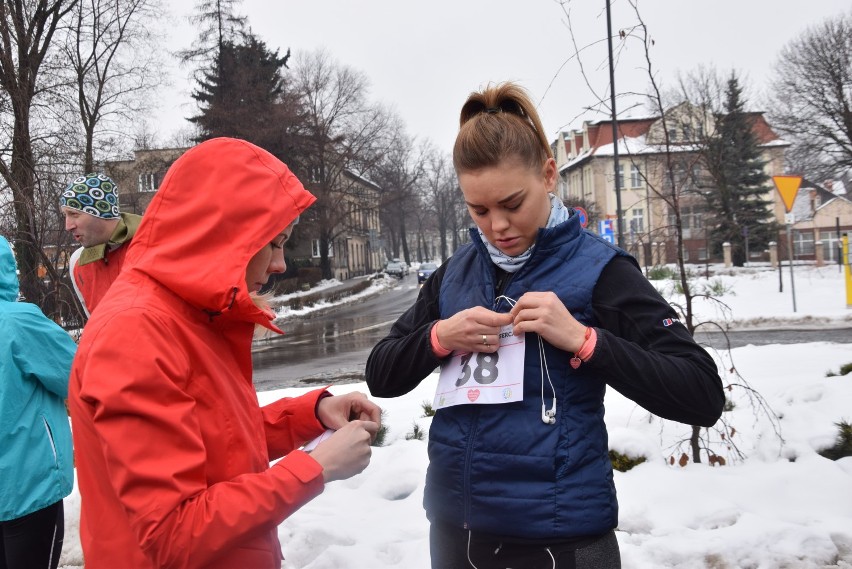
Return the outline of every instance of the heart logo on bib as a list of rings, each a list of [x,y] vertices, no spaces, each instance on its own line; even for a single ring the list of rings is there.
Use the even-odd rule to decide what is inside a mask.
[[[480,390],[478,389],[470,389],[472,390],[468,390],[467,395],[468,399],[472,402],[474,402],[479,398],[480,394]]]

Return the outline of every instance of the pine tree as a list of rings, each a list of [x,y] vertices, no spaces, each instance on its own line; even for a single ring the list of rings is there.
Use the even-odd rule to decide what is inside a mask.
[[[737,76],[733,73],[727,83],[724,112],[717,117],[715,133],[708,141],[703,154],[705,165],[713,182],[712,187],[704,193],[708,203],[709,214],[712,219],[711,246],[719,254],[725,241],[731,243],[732,261],[735,266],[742,266],[746,260],[746,235],[749,242],[749,249],[761,250],[766,247],[777,229],[771,208],[769,178],[764,171],[766,161],[762,159],[759,143],[753,129],[753,116],[744,111],[744,100]]]
[[[207,64],[215,60],[224,44],[234,42],[245,30],[247,22],[247,17],[237,15],[236,7],[243,0],[197,0],[195,13],[190,19],[191,24],[199,29],[199,33],[191,48],[176,53],[182,62],[199,62],[203,64]]]
[[[295,96],[288,93],[281,71],[286,65],[290,52],[281,57],[277,50],[271,52],[264,42],[246,32],[239,43],[227,42],[223,44],[212,66],[198,80],[198,87],[191,96],[199,103],[200,114],[189,119],[199,127],[199,141],[221,136],[241,138],[263,147],[286,162],[292,153],[291,133],[297,121],[297,106]]]

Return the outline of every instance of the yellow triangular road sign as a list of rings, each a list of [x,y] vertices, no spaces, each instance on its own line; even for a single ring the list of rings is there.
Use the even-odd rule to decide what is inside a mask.
[[[791,212],[797,193],[802,181],[802,177],[793,175],[780,175],[778,176],[773,176],[772,178],[777,190],[781,196],[783,202],[787,213]]]

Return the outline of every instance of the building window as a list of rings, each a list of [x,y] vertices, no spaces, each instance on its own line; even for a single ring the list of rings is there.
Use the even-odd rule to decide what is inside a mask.
[[[824,260],[830,262],[836,262],[841,255],[842,242],[838,239],[836,231],[832,230],[828,231],[824,230],[819,233],[819,240],[822,241],[824,250]]]
[[[312,239],[312,257],[317,258],[321,257],[320,240],[316,239]],[[334,257],[334,247],[330,246],[328,249],[328,257],[330,258]]]
[[[631,188],[638,188],[642,187],[642,180],[641,173],[639,167],[635,164],[631,164]]]
[[[793,232],[794,242],[794,256],[813,256],[815,252],[814,236],[813,232]]]
[[[680,209],[681,231],[684,239],[694,239],[707,238],[704,229],[704,219],[706,216],[706,206],[700,205],[695,206],[682,206]],[[669,214],[669,224],[674,228],[678,219],[673,212]]]
[[[626,187],[625,186],[624,169],[624,164],[619,164],[618,169],[618,183],[617,187],[622,188]]]
[[[141,193],[148,193],[157,191],[158,185],[157,175],[153,173],[140,173],[138,176],[138,191]]]
[[[635,208],[631,210],[630,228],[631,234],[638,234],[644,232],[644,210],[641,208]]]

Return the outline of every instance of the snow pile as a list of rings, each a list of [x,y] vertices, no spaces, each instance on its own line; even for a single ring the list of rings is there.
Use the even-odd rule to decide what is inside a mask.
[[[789,345],[749,346],[715,354],[725,385],[747,383],[762,396],[776,418],[755,411],[743,386],[730,389],[731,409],[717,426],[713,451],[726,459],[726,466],[687,463],[683,468],[676,462],[687,449],[690,427],[656,419],[612,389],[606,395],[606,417],[612,450],[648,457],[648,461],[625,473],[615,472],[620,505],[618,536],[625,569],[692,568],[852,568],[852,457],[830,462],[816,452],[834,444],[838,421],[852,422],[852,376],[826,376],[852,361],[852,344],[816,343]],[[358,477],[329,484],[324,493],[278,527],[287,569],[428,569],[428,526],[422,507],[423,485],[427,465],[426,440],[407,440],[415,422],[426,432],[432,420],[424,416],[423,403],[432,401],[437,381],[435,373],[405,397],[377,401],[385,408],[388,431],[385,446],[374,449],[371,465]],[[732,325],[820,322],[848,323],[843,277],[835,267],[795,269],[798,311],[793,313],[789,282],[779,294],[777,271],[736,271],[716,276],[731,290],[721,298],[729,306]],[[66,536],[61,566],[74,569],[83,566],[78,534],[79,496],[76,490],[66,501]],[[258,393],[261,403],[305,392],[305,387]],[[331,387],[331,392],[367,391],[364,383]],[[713,318],[715,308],[700,301],[696,308],[706,319]],[[717,434],[724,431],[731,448]]]

